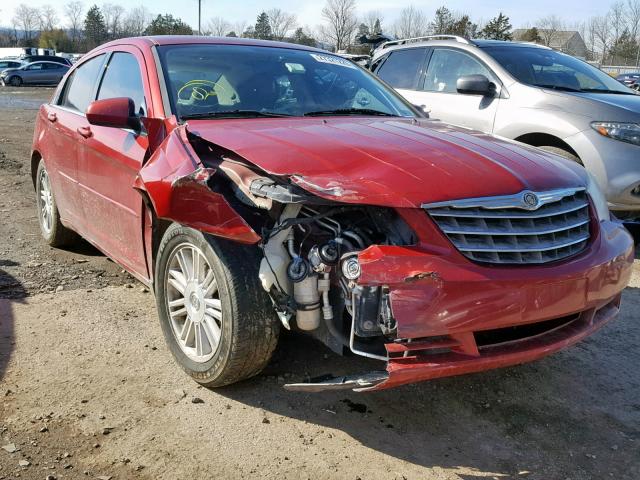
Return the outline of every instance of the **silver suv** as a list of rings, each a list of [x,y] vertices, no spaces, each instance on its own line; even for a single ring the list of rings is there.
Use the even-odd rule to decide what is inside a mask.
[[[609,201],[610,208],[621,218],[640,218],[640,96],[598,69],[571,56],[534,44],[484,40],[472,40],[451,36],[437,36],[387,42],[375,51],[371,63],[371,69],[412,103],[421,106],[433,118],[523,142],[580,162],[593,175]]]

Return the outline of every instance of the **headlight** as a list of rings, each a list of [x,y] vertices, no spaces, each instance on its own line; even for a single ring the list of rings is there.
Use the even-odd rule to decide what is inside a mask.
[[[632,123],[610,122],[592,122],[591,124],[592,128],[602,135],[613,139],[618,140],[636,145],[640,145],[640,124]]]
[[[589,173],[587,171],[588,177],[587,190],[586,190],[591,199],[599,221],[610,220],[610,215],[607,202],[604,195],[596,182],[594,177]]]

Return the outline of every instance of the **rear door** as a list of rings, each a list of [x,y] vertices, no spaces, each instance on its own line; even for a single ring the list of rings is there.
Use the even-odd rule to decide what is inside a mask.
[[[499,94],[490,97],[476,94],[466,94],[458,93],[456,86],[457,81],[461,76],[481,74],[485,76],[496,85],[498,93],[500,89],[500,83],[496,76],[486,65],[473,55],[465,51],[450,47],[435,47],[431,55],[423,78],[419,83],[418,89],[407,96],[414,104],[426,105],[426,109],[430,111],[430,116],[448,123],[467,127],[487,132],[492,132],[499,99]]]
[[[87,221],[87,236],[112,258],[143,278],[148,278],[143,243],[143,203],[141,195],[133,189],[133,184],[147,153],[148,139],[145,133],[123,128],[116,128],[91,125],[89,134],[81,143],[82,152],[79,157],[79,178],[84,216]],[[148,116],[147,107],[150,96],[146,68],[142,54],[134,47],[119,46],[117,51],[111,53],[97,91],[97,100],[124,97],[133,99],[137,114],[141,117]]]
[[[60,80],[66,71],[66,70],[61,64],[51,62],[49,63],[44,63],[46,75],[46,82],[50,84],[57,84]]]
[[[84,230],[84,224],[78,184],[78,145],[83,138],[80,133],[87,124],[85,116],[86,108],[95,96],[97,81],[106,56],[102,54],[82,62],[67,78],[56,99],[45,107],[43,120],[48,127],[44,129],[46,137],[40,143],[44,160],[51,177],[55,197],[63,221],[72,225],[75,230],[82,234]]]

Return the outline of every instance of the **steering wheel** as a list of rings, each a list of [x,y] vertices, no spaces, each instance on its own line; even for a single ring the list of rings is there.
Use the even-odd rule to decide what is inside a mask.
[[[224,90],[223,86],[215,82],[208,80],[190,80],[177,90],[178,103],[188,105],[192,105],[196,106],[200,104],[208,104],[207,100],[212,97],[214,97],[215,103],[218,103],[217,98],[218,94],[215,90],[216,87],[220,88]]]

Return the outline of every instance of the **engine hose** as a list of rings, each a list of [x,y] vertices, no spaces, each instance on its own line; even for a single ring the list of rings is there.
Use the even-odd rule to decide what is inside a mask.
[[[324,318],[323,316],[326,327],[329,331],[333,337],[337,339],[343,346],[350,347],[350,343],[348,339],[340,332],[339,332],[334,324],[332,319]]]

